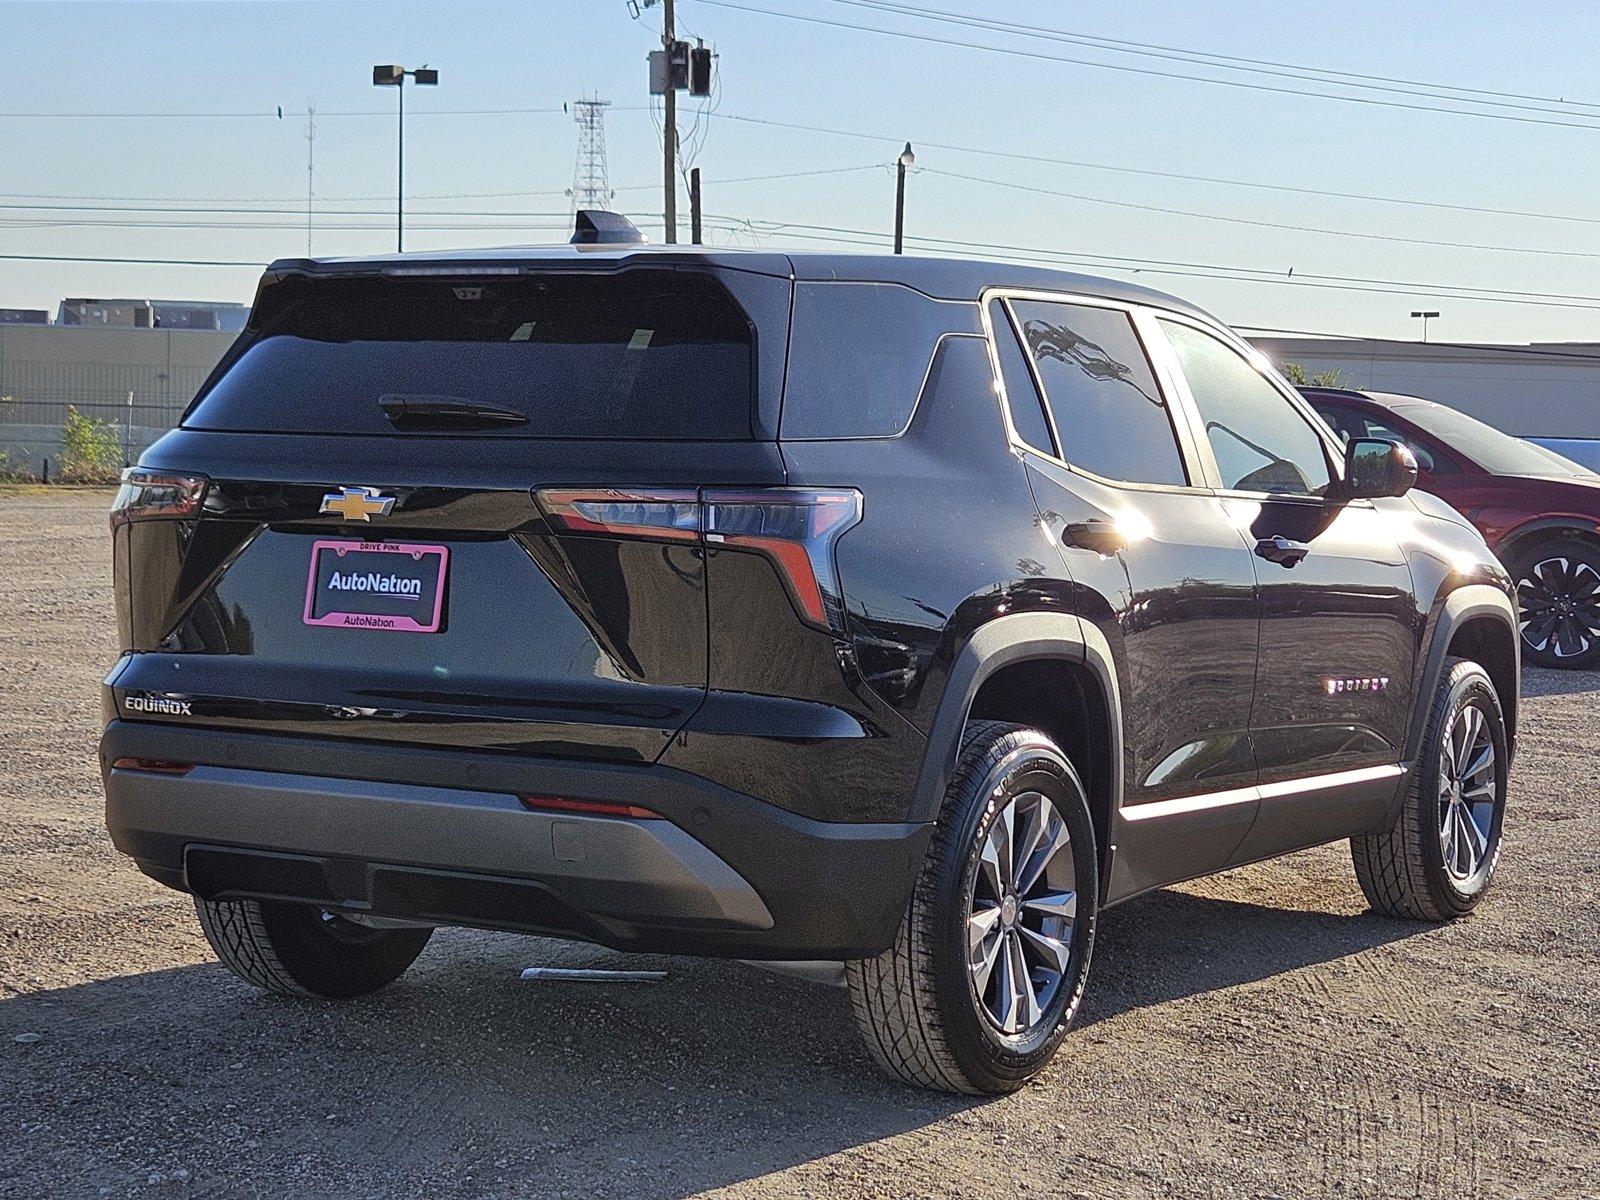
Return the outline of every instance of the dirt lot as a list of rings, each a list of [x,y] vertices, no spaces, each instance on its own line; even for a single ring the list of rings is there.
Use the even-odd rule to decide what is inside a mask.
[[[334,1007],[256,995],[215,964],[184,899],[149,882],[115,854],[103,829],[95,755],[98,681],[115,656],[101,493],[0,498],[0,1196],[304,1197],[523,1196],[1455,1196],[1600,1197],[1600,683],[1600,676],[1528,671],[1525,727],[1497,890],[1480,915],[1442,929],[1369,917],[1340,844],[1133,901],[1105,916],[1082,1026],[1042,1082],[1009,1099],[974,1102],[909,1091],[876,1077],[854,1039],[843,995],[729,964],[629,959],[580,945],[444,930],[406,977],[376,998]],[[631,988],[519,983],[522,965],[657,961],[671,968],[666,984]]]

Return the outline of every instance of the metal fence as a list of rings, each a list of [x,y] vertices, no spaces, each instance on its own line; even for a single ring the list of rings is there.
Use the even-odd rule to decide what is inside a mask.
[[[69,408],[108,427],[103,436],[115,439],[123,457],[134,462],[139,453],[173,425],[233,339],[233,335],[184,331],[49,329],[0,329],[0,474],[40,476],[58,463]]]

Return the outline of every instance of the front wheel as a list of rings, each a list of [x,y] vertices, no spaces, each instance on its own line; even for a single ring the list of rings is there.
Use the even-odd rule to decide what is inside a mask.
[[[847,973],[857,1025],[873,1058],[891,1075],[914,1085],[964,1094],[1005,1093],[1021,1087],[1051,1060],[1076,1015],[1086,983],[1094,935],[1099,886],[1097,847],[1082,785],[1064,753],[1043,733],[1013,725],[984,721],[970,723],[930,847],[894,945],[877,958],[848,963]]]
[[[1418,760],[1401,810],[1389,831],[1350,839],[1356,876],[1373,910],[1388,916],[1441,921],[1464,915],[1479,905],[1498,866],[1509,769],[1507,736],[1498,695],[1489,676],[1477,662],[1448,659],[1446,670],[1434,696]]]

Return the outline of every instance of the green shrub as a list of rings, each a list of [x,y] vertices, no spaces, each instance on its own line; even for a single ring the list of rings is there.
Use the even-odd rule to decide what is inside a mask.
[[[82,415],[69,405],[63,425],[57,476],[61,482],[82,483],[116,483],[123,461],[123,454],[116,424]]]

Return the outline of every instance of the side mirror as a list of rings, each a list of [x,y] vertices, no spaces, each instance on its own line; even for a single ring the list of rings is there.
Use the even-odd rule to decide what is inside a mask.
[[[1410,450],[1399,442],[1383,438],[1353,437],[1346,443],[1343,495],[1348,499],[1402,496],[1416,484],[1418,477],[1418,462]]]

